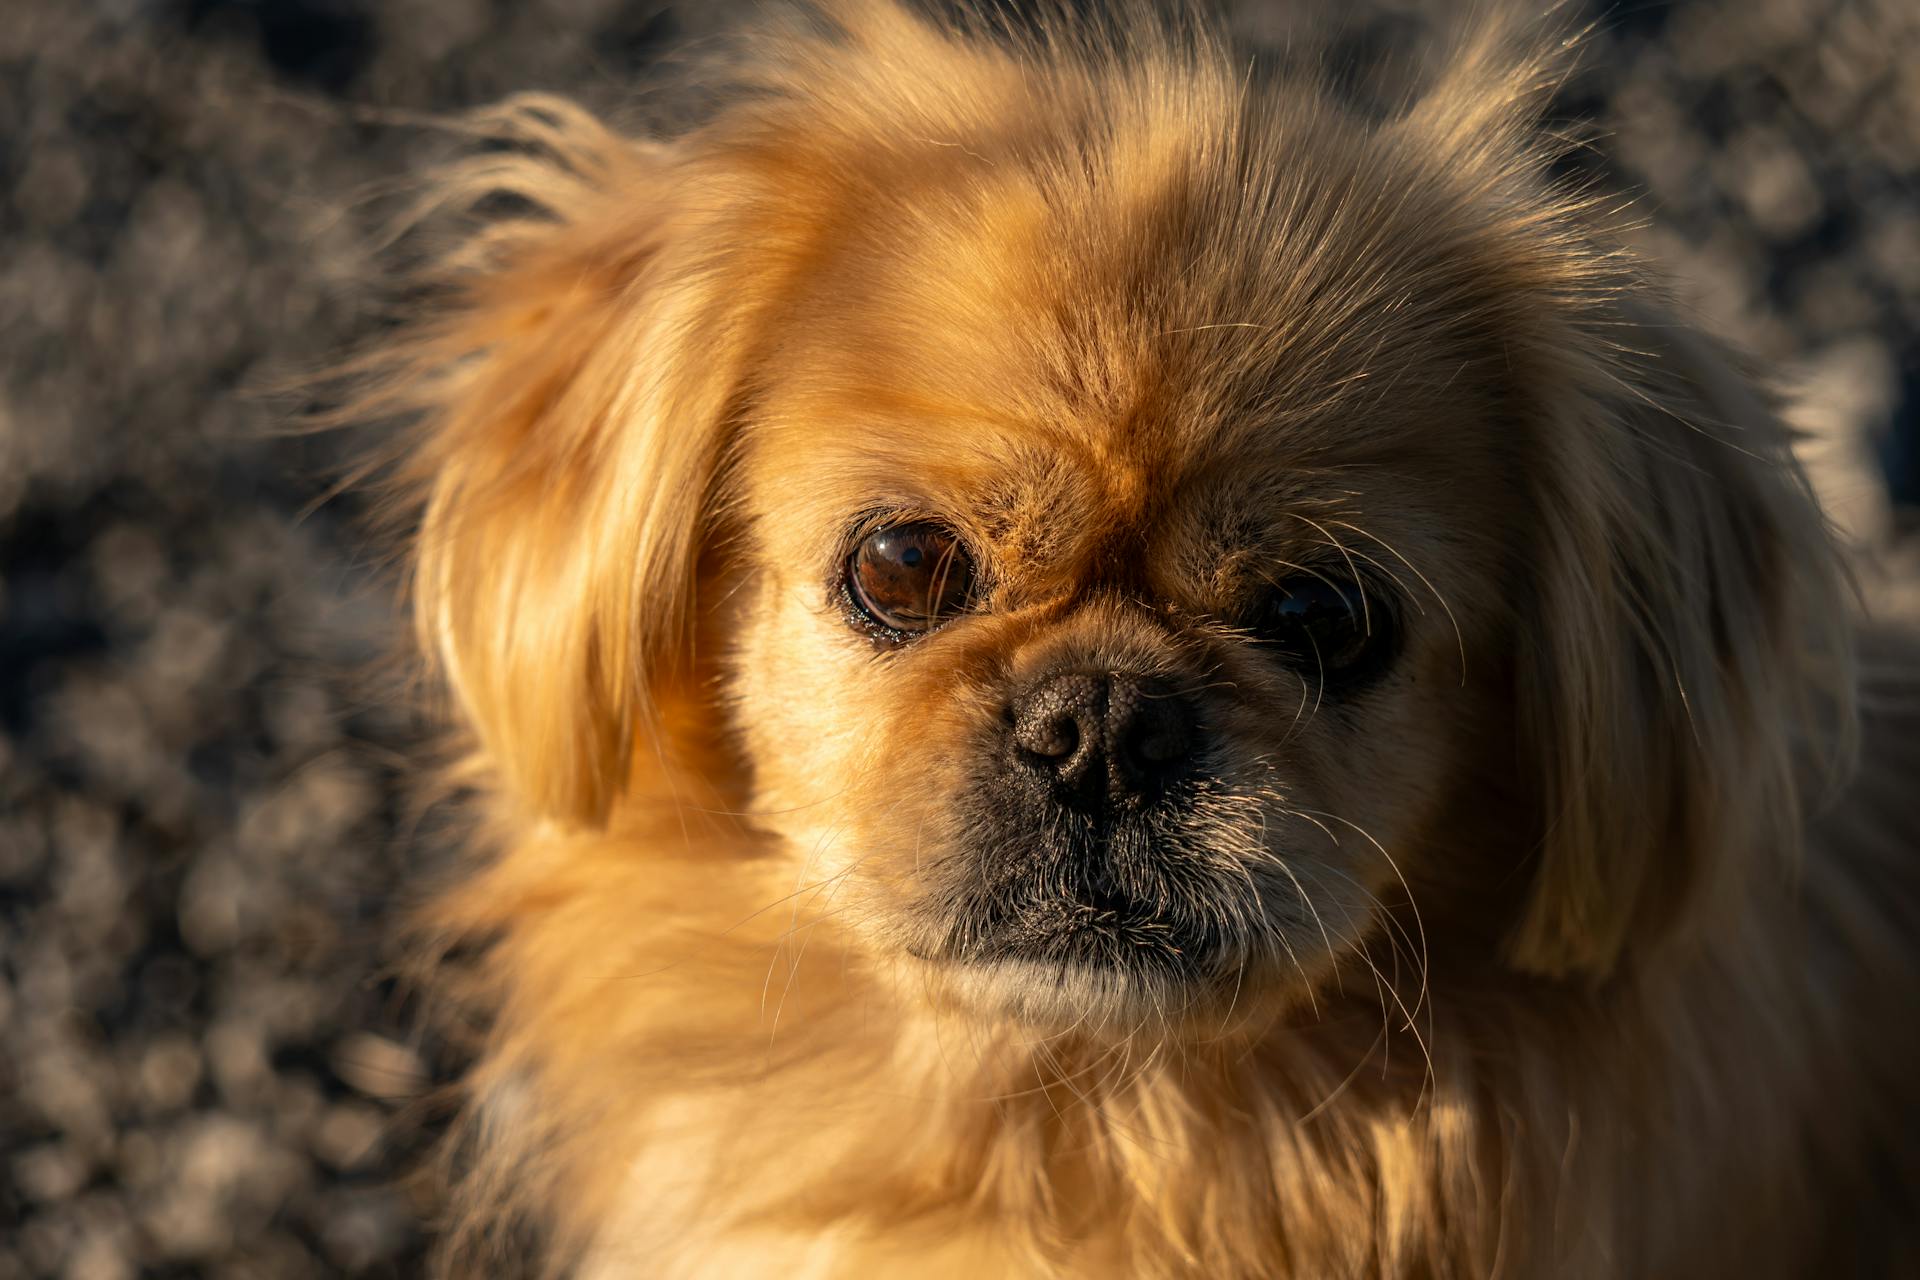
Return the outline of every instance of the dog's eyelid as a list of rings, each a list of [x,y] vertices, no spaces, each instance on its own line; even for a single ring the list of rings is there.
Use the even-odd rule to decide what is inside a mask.
[[[924,505],[903,503],[877,504],[863,509],[848,520],[831,553],[836,562],[842,560],[868,538],[892,528],[910,525],[934,525],[951,534],[970,556],[977,560],[983,559],[985,548],[979,538],[966,522],[948,517]]]
[[[1260,594],[1285,589],[1289,582],[1304,580],[1317,581],[1341,591],[1356,587],[1370,599],[1391,599],[1401,594],[1398,579],[1369,565],[1353,563],[1337,556],[1292,560],[1266,557],[1249,579]]]

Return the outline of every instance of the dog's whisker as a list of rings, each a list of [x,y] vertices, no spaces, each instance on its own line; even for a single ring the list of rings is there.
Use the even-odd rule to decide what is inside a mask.
[[[1429,969],[1429,957],[1425,926],[1418,903],[1409,883],[1397,862],[1382,844],[1363,828],[1349,819],[1330,813],[1320,813],[1315,816],[1339,823],[1353,830],[1371,845],[1389,865],[1400,885],[1409,909],[1413,913],[1415,927],[1418,933],[1418,955],[1421,974],[1421,990],[1419,999],[1423,1002],[1427,993],[1427,976]]]
[[[1334,521],[1336,525],[1350,530],[1375,542],[1407,568],[1425,587],[1447,616],[1455,637],[1462,686],[1467,682],[1467,660],[1464,642],[1464,635],[1456,614],[1445,597],[1428,577],[1396,548],[1372,532],[1344,522]]]

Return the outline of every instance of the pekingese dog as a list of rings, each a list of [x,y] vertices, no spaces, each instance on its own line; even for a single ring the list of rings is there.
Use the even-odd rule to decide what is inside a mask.
[[[1737,1277],[1886,1274],[1914,1264],[1919,716],[1859,691],[1857,672],[1915,652],[1866,631],[1771,400],[1673,310],[1614,239],[1595,200],[1552,180],[1538,112],[1563,67],[1559,42],[1486,18],[1400,100],[1370,109],[1305,70],[1266,71],[1191,19],[1129,6],[1030,23],[848,0],[778,26],[702,122],[669,141],[625,137],[558,99],[521,98],[483,115],[499,145],[449,174],[442,193],[492,210],[447,261],[453,299],[390,349],[369,406],[413,412],[418,632],[457,710],[485,856],[428,914],[442,937],[485,944],[476,976],[493,1021],[466,1089],[444,1270],[614,1277]]]

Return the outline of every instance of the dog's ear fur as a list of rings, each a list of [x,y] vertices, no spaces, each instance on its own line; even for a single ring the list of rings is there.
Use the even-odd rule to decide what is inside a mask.
[[[1529,972],[1597,977],[1610,973],[1627,947],[1683,929],[1746,878],[1788,874],[1791,868],[1752,865],[1752,851],[1783,846],[1782,834],[1801,830],[1803,791],[1820,736],[1845,729],[1833,719],[1848,672],[1844,575],[1770,399],[1697,333],[1626,303],[1604,349],[1584,370],[1562,369],[1572,396],[1555,393],[1544,431],[1535,589],[1521,619],[1522,766],[1540,778],[1544,828],[1527,906],[1510,942],[1510,957]]]
[[[892,72],[901,60],[977,76],[991,63],[903,11],[867,0],[833,0],[818,7],[824,28],[797,17],[770,30],[778,56],[714,69],[706,90],[723,109],[669,145],[623,137],[564,99],[526,94],[469,117],[464,129],[500,146],[442,174],[424,205],[486,210],[471,234],[435,256],[435,287],[452,295],[414,335],[381,343],[370,381],[340,417],[417,416],[423,437],[400,449],[408,509],[421,512],[414,546],[414,610],[423,649],[437,660],[500,796],[538,817],[576,826],[601,824],[638,769],[671,756],[659,715],[663,690],[693,673],[697,574],[718,534],[733,428],[752,389],[755,358],[794,277],[815,262],[848,173],[868,162],[865,127],[943,108],[943,96]]]
[[[1401,124],[1412,145],[1467,196],[1480,278],[1497,291],[1502,365],[1516,377],[1533,449],[1529,478],[1541,537],[1515,575],[1527,584],[1516,614],[1521,769],[1542,810],[1530,884],[1507,954],[1520,969],[1545,975],[1604,977],[1631,945],[1674,934],[1745,877],[1784,873],[1750,865],[1751,850],[1782,847],[1781,833],[1798,832],[1812,739],[1824,736],[1844,759],[1849,600],[1843,572],[1771,397],[1661,300],[1646,297],[1645,270],[1591,233],[1595,202],[1546,176],[1562,145],[1544,136],[1538,119],[1568,69],[1577,40],[1543,41],[1539,28],[1495,15],[1469,35]]]
[[[450,169],[434,192],[436,201],[494,206],[472,234],[440,259],[448,300],[411,339],[393,343],[364,406],[418,416],[422,435],[403,466],[421,514],[413,551],[415,614],[423,648],[437,660],[503,796],[536,817],[574,826],[600,823],[647,749],[662,684],[683,674],[691,647],[696,572],[763,294],[725,227],[729,178],[710,164],[615,135],[576,107],[545,97],[521,97],[476,117],[475,130],[508,145]]]

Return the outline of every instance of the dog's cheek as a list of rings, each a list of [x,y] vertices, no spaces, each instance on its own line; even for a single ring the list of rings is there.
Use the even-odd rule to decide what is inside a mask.
[[[732,688],[741,733],[752,768],[756,808],[816,807],[838,790],[848,761],[861,750],[865,717],[858,670],[849,661],[842,627],[804,606],[792,583],[768,575],[757,584],[754,600],[746,612],[736,651]]]
[[[1480,773],[1489,742],[1481,730],[1473,692],[1461,686],[1456,665],[1438,663],[1386,690],[1378,706],[1370,708],[1343,769],[1327,783],[1334,809],[1348,819],[1353,835],[1364,833],[1363,854],[1368,860],[1376,892],[1404,894],[1432,878],[1435,860],[1446,856],[1433,839],[1460,788]]]
[[[752,807],[761,826],[809,861],[809,873],[831,876],[860,861],[879,868],[874,856],[892,828],[924,826],[927,806],[938,803],[938,784],[913,785],[931,751],[922,734],[910,729],[915,703],[928,697],[898,660],[877,662],[871,647],[848,631],[845,621],[808,601],[805,585],[768,576],[758,586],[737,640],[731,686],[740,733],[752,774]]]
[[[1330,885],[1353,885],[1373,894],[1383,892],[1422,860],[1421,833],[1429,829],[1453,785],[1454,766],[1480,744],[1457,740],[1461,691],[1457,665],[1445,665],[1416,650],[1378,684],[1348,701],[1290,708],[1278,716],[1273,706],[1245,705],[1222,717],[1222,773],[1230,784],[1271,791],[1273,852]]]
[[[811,880],[853,871],[836,895],[852,916],[885,926],[916,894],[927,869],[941,865],[954,827],[954,803],[977,764],[979,724],[959,673],[919,652],[878,653],[834,614],[807,601],[806,584],[769,577],[757,586],[733,645],[732,698],[753,781],[751,803],[758,827],[780,842],[782,854]]]

